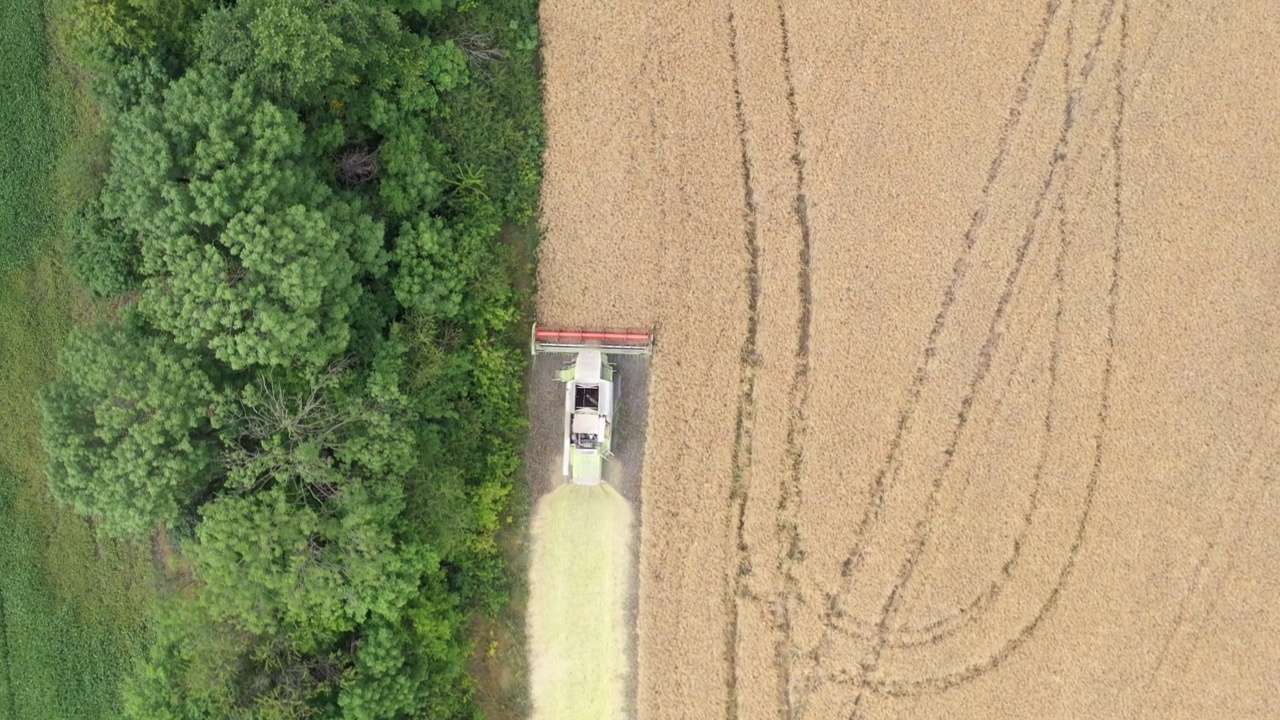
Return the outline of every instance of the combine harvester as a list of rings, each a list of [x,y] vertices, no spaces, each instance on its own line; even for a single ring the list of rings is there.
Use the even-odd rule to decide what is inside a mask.
[[[609,362],[609,355],[650,355],[653,347],[652,333],[642,332],[554,330],[540,329],[535,322],[531,335],[531,354],[554,352],[575,354],[557,374],[557,379],[566,385],[564,431],[563,475],[565,482],[583,485],[597,485],[603,482],[603,460],[610,456],[611,432],[617,397],[614,365]]]

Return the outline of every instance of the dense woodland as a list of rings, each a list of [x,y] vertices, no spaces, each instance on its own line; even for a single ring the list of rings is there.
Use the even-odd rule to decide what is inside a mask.
[[[466,670],[468,615],[498,610],[510,588],[495,533],[507,521],[525,422],[522,408],[521,297],[512,281],[510,250],[498,241],[503,226],[529,225],[536,203],[542,141],[535,59],[537,40],[534,2],[457,0],[77,0],[69,41],[89,73],[112,149],[99,194],[71,217],[70,263],[80,279],[117,308],[112,320],[78,328],[62,351],[60,378],[41,393],[42,433],[52,494],[115,535],[146,538],[160,526],[179,541],[192,581],[160,602],[151,625],[151,648],[124,688],[125,712],[131,718],[471,718],[477,715]]]

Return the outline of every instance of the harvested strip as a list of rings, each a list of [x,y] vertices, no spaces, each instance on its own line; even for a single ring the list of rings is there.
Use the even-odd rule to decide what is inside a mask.
[[[534,720],[623,720],[625,712],[628,675],[626,604],[630,592],[632,513],[629,504],[609,485],[585,486],[566,484],[546,495],[539,503],[533,520],[528,613],[528,637],[531,661],[530,678]]]

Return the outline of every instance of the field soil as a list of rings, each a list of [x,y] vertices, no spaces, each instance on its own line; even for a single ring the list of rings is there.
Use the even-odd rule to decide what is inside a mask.
[[[1280,716],[1280,544],[1280,361],[1280,141],[1273,129],[1280,102],[1280,4],[1263,0],[1221,4],[1124,0],[994,1],[986,4],[784,1],[703,3],[543,0],[547,137],[538,315],[544,325],[650,327],[656,331],[640,497],[637,711],[640,720],[784,718],[1259,718]]]

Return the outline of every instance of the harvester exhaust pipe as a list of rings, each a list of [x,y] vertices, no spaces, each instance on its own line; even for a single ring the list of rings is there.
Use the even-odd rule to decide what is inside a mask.
[[[654,345],[652,333],[644,331],[613,331],[548,329],[540,328],[534,323],[531,332],[530,350],[532,355],[545,352],[562,352],[571,353],[586,349],[599,350],[608,354],[650,355]]]

